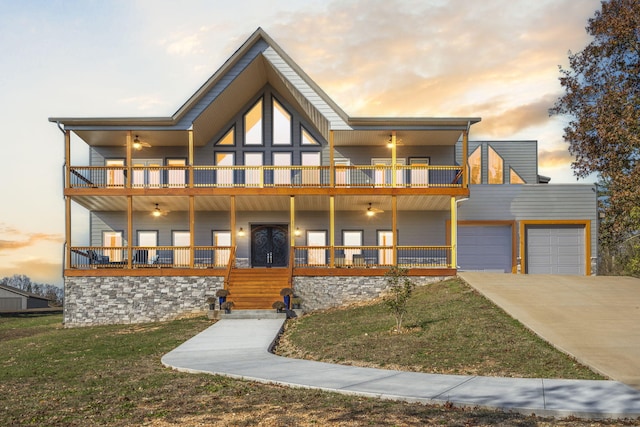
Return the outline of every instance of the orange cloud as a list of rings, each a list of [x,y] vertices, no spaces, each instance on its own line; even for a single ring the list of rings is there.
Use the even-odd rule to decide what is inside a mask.
[[[0,278],[12,276],[15,274],[23,274],[27,276],[34,282],[61,285],[62,283],[62,263],[52,262],[38,258],[34,258],[32,259],[20,260],[10,265],[0,266]]]
[[[542,168],[552,168],[565,167],[576,159],[572,156],[571,156],[567,149],[564,150],[560,149],[557,150],[540,150],[538,155],[539,161],[539,166]]]
[[[27,236],[26,240],[10,240],[0,239],[0,251],[13,250],[33,246],[42,242],[51,242],[60,243],[64,242],[64,238],[58,234],[36,233],[31,233],[26,235]],[[12,229],[12,234],[19,234],[19,230]]]

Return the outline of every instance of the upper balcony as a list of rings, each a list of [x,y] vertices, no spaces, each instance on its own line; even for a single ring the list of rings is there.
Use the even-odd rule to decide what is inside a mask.
[[[463,187],[462,170],[461,166],[404,165],[300,166],[153,166],[70,166],[66,189],[156,189],[203,188],[337,188],[372,188],[427,189],[438,188],[456,189]]]

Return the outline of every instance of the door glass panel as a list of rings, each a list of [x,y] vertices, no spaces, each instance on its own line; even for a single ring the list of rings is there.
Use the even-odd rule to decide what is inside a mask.
[[[214,246],[231,247],[231,233],[228,231],[213,231],[213,242]],[[214,262],[215,266],[225,266],[228,264],[230,257],[230,249],[215,249]]]
[[[321,156],[319,152],[307,153],[302,152],[301,156],[302,166],[312,166],[315,168],[304,169],[302,172],[302,185],[320,185],[320,169],[318,168],[321,164]]]
[[[122,252],[123,239],[122,232],[116,231],[103,231],[103,242],[102,246],[109,248],[120,248],[118,249],[105,249],[104,254],[109,257],[109,262],[119,262],[123,261],[123,250]]]
[[[286,168],[284,169],[276,169],[274,172],[274,185],[279,186],[283,185],[287,186],[291,184],[291,169]],[[273,162],[274,166],[291,166],[291,160],[292,154],[287,152],[288,153],[273,153]]]
[[[172,234],[173,239],[174,253],[174,258],[173,262],[175,266],[181,266],[185,267],[190,265],[190,233],[187,231],[174,231]]]
[[[345,264],[349,265],[353,264],[353,255],[357,255],[361,254],[361,249],[362,243],[363,231],[343,231],[343,246],[354,247],[358,247],[358,249],[345,249]]]
[[[107,187],[123,187],[125,180],[124,168],[125,160],[123,159],[112,159],[107,161],[106,159],[105,166],[110,167],[114,167],[119,166],[123,168],[116,169],[107,169]]]
[[[232,168],[223,168],[216,171],[216,178],[217,186],[222,187],[228,187],[233,186],[234,182],[234,172]],[[216,153],[215,162],[216,166],[227,166],[231,167],[234,166],[234,153]]]
[[[393,175],[392,164],[392,158],[371,158],[371,164],[378,167],[375,170],[375,183],[376,187],[391,186],[393,182],[392,175]],[[404,169],[401,168],[396,170],[396,185],[401,187],[404,183]],[[398,165],[405,165],[406,163],[405,159],[397,158],[395,163]]]
[[[244,158],[245,172],[245,185],[249,187],[258,187],[262,186],[262,170],[259,166],[263,166],[263,157],[262,153],[245,153]]]
[[[393,262],[393,249],[378,249],[378,265],[391,265]],[[378,231],[378,246],[387,246],[392,247],[393,243],[393,235],[392,231]]]
[[[146,258],[148,263],[152,263],[158,252],[154,249],[148,249],[148,248],[157,246],[158,238],[158,231],[138,231],[138,246],[142,247],[142,250],[146,250],[147,255]]]
[[[167,166],[178,167],[182,167],[178,169],[170,169],[168,172],[168,183],[170,187],[184,187],[186,183],[186,159],[167,159]]]
[[[427,187],[429,184],[429,170],[425,167],[429,166],[429,158],[413,158],[409,160],[412,167],[411,171],[411,187]],[[414,169],[413,167],[418,167]]]
[[[160,166],[163,160],[159,159],[136,159],[132,161],[134,166],[133,175],[132,183],[134,187],[152,187],[156,188],[160,187]]]
[[[308,249],[308,256],[307,265],[317,265],[322,266],[326,265],[326,251],[323,247],[322,249]],[[327,236],[327,231],[307,231],[307,246],[326,246]]]

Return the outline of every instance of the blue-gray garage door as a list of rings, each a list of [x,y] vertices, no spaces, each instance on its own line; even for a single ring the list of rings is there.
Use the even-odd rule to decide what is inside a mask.
[[[530,274],[557,274],[586,275],[585,261],[586,257],[585,234],[585,226],[549,225],[528,225],[526,229],[526,272]]]
[[[470,226],[458,225],[458,263],[460,270],[467,271],[484,271],[505,272],[510,273],[512,270],[512,231],[511,226]]]

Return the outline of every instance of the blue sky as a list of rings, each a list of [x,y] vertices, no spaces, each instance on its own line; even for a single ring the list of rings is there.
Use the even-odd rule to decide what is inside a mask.
[[[580,51],[589,41],[583,27],[600,5],[599,0],[488,0],[477,2],[462,0],[428,0],[190,1],[104,1],[0,0],[0,121],[4,136],[0,142],[2,207],[0,211],[0,277],[20,273],[38,281],[61,284],[62,245],[64,233],[64,204],[62,193],[63,136],[56,126],[48,122],[47,117],[168,116],[175,112],[259,26],[265,29],[286,52],[351,116],[481,116],[484,121],[472,128],[471,139],[534,139],[539,141],[540,173],[552,177],[552,183],[575,182],[562,130],[567,118],[549,118],[546,112],[560,93],[558,65],[566,65],[568,51]],[[81,224],[74,224],[74,245],[82,244],[85,233]],[[83,149],[73,150],[76,161],[82,161]],[[83,221],[83,211],[74,208],[75,218]]]

